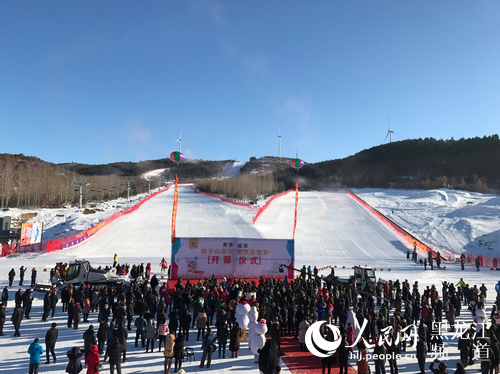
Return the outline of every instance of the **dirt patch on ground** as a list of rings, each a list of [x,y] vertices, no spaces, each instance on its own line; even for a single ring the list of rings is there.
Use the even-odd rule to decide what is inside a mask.
[[[83,212],[84,215],[88,215],[96,213],[96,210],[92,209],[85,209]]]
[[[19,220],[26,221],[27,221],[37,216],[37,213],[35,212],[33,213],[24,213],[20,214],[19,219]]]

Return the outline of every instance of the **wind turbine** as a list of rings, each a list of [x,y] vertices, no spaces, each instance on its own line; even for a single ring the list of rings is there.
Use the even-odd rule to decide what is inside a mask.
[[[181,152],[181,145],[182,141],[181,136],[181,131],[179,137],[176,141],[175,139],[175,142],[179,142],[179,152]]]
[[[392,134],[394,134],[394,130],[393,132],[390,128],[390,122],[388,125],[388,131],[384,140],[384,144],[386,141],[388,136],[389,138],[389,143],[393,142],[392,141]]]

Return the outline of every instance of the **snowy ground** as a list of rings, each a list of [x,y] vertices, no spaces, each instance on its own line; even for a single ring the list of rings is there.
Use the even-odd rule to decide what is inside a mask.
[[[351,266],[360,264],[385,269],[376,276],[387,280],[406,279],[424,286],[434,284],[441,290],[441,280],[458,281],[461,276],[469,285],[485,283],[489,290],[488,316],[495,292],[494,287],[499,278],[497,271],[485,270],[477,272],[469,265],[463,273],[456,264],[447,264],[447,270],[426,271],[406,260],[405,251],[412,247],[375,218],[343,191],[326,192],[300,192],[299,197],[298,220],[296,234],[296,266],[309,265],[315,266],[338,265],[337,275],[346,276],[352,272]],[[432,247],[459,253],[466,249],[474,253],[482,251],[492,256],[499,248],[496,239],[500,206],[498,196],[475,194],[449,190],[421,191],[374,190],[356,190],[360,197]],[[66,250],[48,254],[27,254],[0,259],[1,289],[7,284],[7,273],[13,267],[17,272],[21,265],[38,268],[40,280],[49,278],[42,270],[52,266],[57,262],[85,258],[95,266],[112,264],[113,253],[118,253],[119,262],[134,263],[151,262],[158,273],[161,257],[170,258],[170,237],[173,188],[147,202],[137,211],[114,221],[84,243]],[[177,219],[177,236],[221,236],[259,238],[291,238],[293,227],[294,194],[289,194],[275,200],[253,225],[254,211],[233,205],[202,195],[195,194],[184,186],[179,188],[179,203]],[[31,321],[23,321],[21,328],[22,338],[14,338],[12,325],[7,321],[5,328],[5,336],[0,338],[0,372],[26,373],[29,360],[26,350],[35,337],[43,338],[51,323],[41,323],[42,302],[39,298],[34,304]],[[34,221],[44,221],[44,239],[56,238],[63,232],[69,233],[85,229],[131,203],[123,200],[95,207],[103,211],[84,216],[78,209],[40,211]],[[56,365],[41,365],[40,372],[63,373],[66,365],[65,352],[74,345],[81,346],[83,341],[81,336],[89,324],[83,322],[78,332],[66,328],[59,307],[55,320],[59,325],[60,336],[55,351],[60,358]],[[186,363],[186,372],[259,372],[244,344],[239,359],[214,360],[210,370],[198,368],[201,351],[196,349],[197,363]],[[123,366],[123,373],[162,373],[162,356],[158,353],[148,354],[129,343],[128,356],[130,361]],[[458,358],[456,348],[458,340],[448,335],[449,369],[453,368]],[[418,372],[415,359],[408,359],[400,363],[400,373]],[[10,290],[8,309],[8,320],[12,312],[15,287]],[[459,321],[470,324],[472,317],[464,308]],[[20,211],[12,210],[4,214],[15,216]],[[188,341],[189,345],[200,347],[196,342]],[[91,316],[91,322],[97,325],[95,316]],[[480,369],[478,364],[470,370]]]

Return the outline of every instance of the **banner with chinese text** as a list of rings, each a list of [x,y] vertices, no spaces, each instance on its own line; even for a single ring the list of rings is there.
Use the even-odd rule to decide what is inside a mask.
[[[172,245],[171,274],[172,279],[197,279],[208,278],[214,275],[219,279],[223,277],[232,278],[230,277],[253,279],[262,277],[284,278],[286,274],[293,280],[293,270],[285,268],[283,273],[278,272],[281,263],[292,268],[294,264],[294,240],[284,239],[258,239],[230,238],[176,238]]]
[[[27,246],[38,243],[41,243],[42,239],[43,225],[42,221],[38,223],[23,223],[21,226],[20,242],[20,246]]]

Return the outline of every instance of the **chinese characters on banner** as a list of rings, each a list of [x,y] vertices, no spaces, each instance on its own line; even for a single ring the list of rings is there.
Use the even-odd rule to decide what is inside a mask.
[[[172,278],[195,279],[206,278],[214,275],[218,278],[229,277],[256,279],[261,276],[268,277],[282,278],[286,275],[293,279],[293,270],[287,269],[281,274],[279,270],[281,264],[293,267],[294,257],[294,241],[287,239],[254,239],[232,238],[175,238],[172,248]]]

